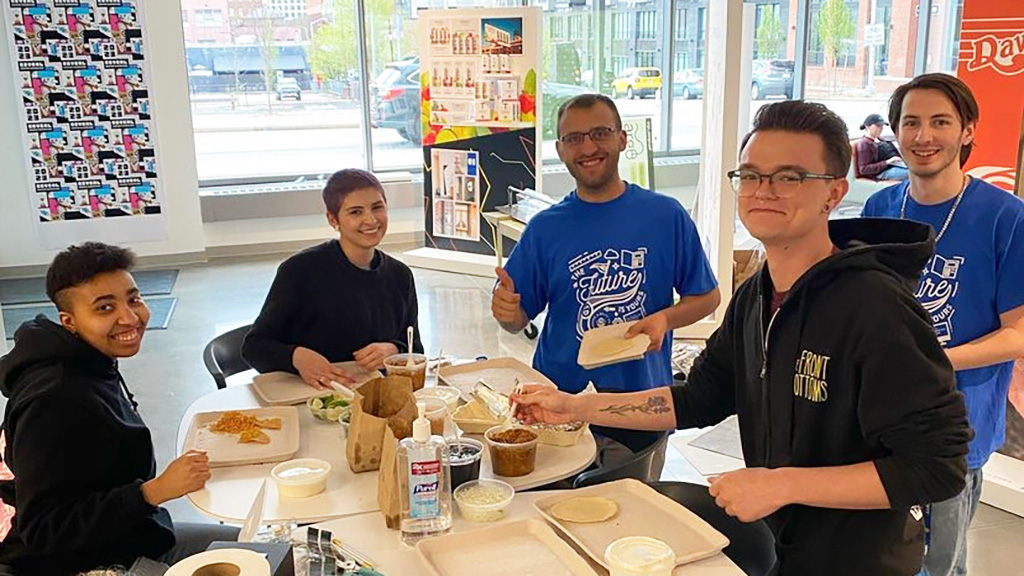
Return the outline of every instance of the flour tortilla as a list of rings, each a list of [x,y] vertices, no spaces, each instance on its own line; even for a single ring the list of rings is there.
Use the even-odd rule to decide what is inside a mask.
[[[565,500],[554,505],[550,510],[550,514],[555,518],[562,521],[577,523],[596,523],[605,521],[615,516],[618,511],[618,504],[613,500],[602,497],[576,497]]]
[[[633,346],[633,341],[620,337],[614,337],[600,341],[594,344],[591,349],[594,356],[601,358],[605,358],[619,354],[628,350]]]

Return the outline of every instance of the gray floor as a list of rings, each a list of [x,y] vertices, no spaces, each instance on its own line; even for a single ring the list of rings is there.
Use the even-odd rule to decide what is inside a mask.
[[[137,357],[122,362],[122,372],[140,404],[140,410],[153,433],[160,471],[173,458],[175,437],[181,417],[189,403],[216,388],[202,363],[201,354],[205,343],[218,334],[252,321],[258,313],[281,256],[244,259],[222,260],[206,265],[183,268],[173,292],[179,301],[168,330],[147,332],[142,352]],[[424,344],[431,357],[441,352],[459,357],[510,356],[529,362],[534,344],[523,336],[504,333],[489,314],[489,294],[491,283],[482,278],[416,269],[415,273],[420,309],[420,327]],[[974,576],[1002,576],[1021,572],[1024,561],[1024,519],[983,505],[973,525],[970,535],[970,573]],[[682,455],[670,445],[663,480],[698,481],[699,476]],[[176,519],[193,521],[203,519],[183,498],[169,506]],[[400,250],[393,248],[388,252],[400,256]]]

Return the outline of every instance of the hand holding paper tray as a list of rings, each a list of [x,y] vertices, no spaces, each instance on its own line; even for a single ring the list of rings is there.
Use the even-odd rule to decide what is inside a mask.
[[[626,332],[637,322],[626,322],[592,329],[584,333],[577,360],[578,364],[586,369],[593,369],[618,363],[641,359],[644,355],[651,343],[650,337],[645,334],[641,334],[629,339],[624,338]]]

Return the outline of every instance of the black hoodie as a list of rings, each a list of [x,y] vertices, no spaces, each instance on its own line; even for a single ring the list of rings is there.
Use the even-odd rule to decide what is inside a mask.
[[[130,566],[138,556],[157,557],[175,544],[172,521],[167,511],[144,502],[140,485],[156,475],[151,434],[122,390],[123,384],[116,362],[42,315],[17,329],[13,351],[0,359],[0,390],[8,398],[3,425],[7,443],[4,459],[16,479],[0,482],[0,499],[16,508],[12,529],[0,546],[0,564],[12,565],[20,574],[59,575],[110,565]]]
[[[923,527],[914,505],[948,499],[961,491],[965,483],[967,445],[971,435],[961,394],[955,390],[954,373],[935,336],[930,320],[912,294],[935,243],[931,227],[906,221],[854,219],[830,222],[830,237],[840,251],[813,266],[794,285],[773,318],[768,317],[773,288],[767,266],[738,289],[721,325],[692,369],[686,385],[672,388],[679,428],[713,425],[731,414],[738,414],[745,462],[748,467],[822,467],[874,462],[892,509],[859,511],[789,505],[765,519],[775,534],[782,575],[830,574],[834,575],[909,576],[922,568]]]

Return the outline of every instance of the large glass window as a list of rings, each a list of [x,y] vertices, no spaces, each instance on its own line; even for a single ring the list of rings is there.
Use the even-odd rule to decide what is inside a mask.
[[[675,0],[676,11],[675,34],[675,52],[672,59],[673,67],[671,146],[673,150],[697,150],[701,147],[703,109],[702,100],[704,93],[704,52],[706,24],[705,20],[707,0]]]
[[[288,3],[257,0],[182,0],[186,54],[199,179],[202,185],[291,179],[328,173],[343,167],[364,165],[359,100],[352,81],[356,67],[353,0],[294,5]],[[318,35],[321,41],[319,58],[312,39]],[[322,42],[327,37],[335,38],[334,42]]]
[[[926,68],[928,72],[943,72],[957,74],[958,61],[960,48],[960,33],[962,22],[964,0],[932,0]]]

